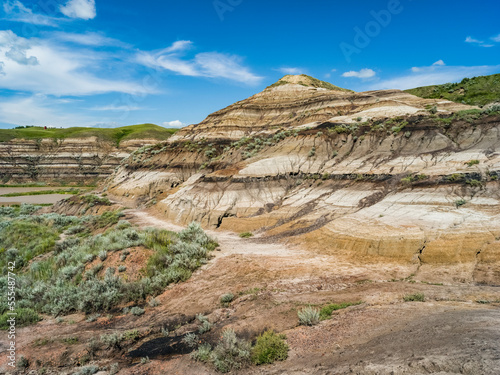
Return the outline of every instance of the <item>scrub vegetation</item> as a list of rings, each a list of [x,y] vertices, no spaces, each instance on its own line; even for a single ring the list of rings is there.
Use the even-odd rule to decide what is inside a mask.
[[[204,233],[199,224],[193,223],[179,233],[156,229],[141,230],[132,226],[129,222],[120,219],[122,211],[109,211],[101,215],[69,216],[52,213],[36,214],[40,207],[29,205],[15,207],[0,207],[0,266],[5,269],[7,262],[15,262],[16,283],[16,306],[25,318],[24,324],[34,323],[39,320],[38,314],[47,314],[58,316],[80,311],[90,314],[106,312],[126,303],[145,304],[147,300],[161,293],[167,285],[189,279],[193,271],[208,261],[210,252],[219,245]],[[135,247],[152,250],[152,254],[140,272],[142,278],[132,281],[122,278],[114,267],[106,267],[105,261],[111,254]],[[0,293],[7,294],[8,280],[3,275],[0,279]],[[0,326],[5,328],[1,323],[8,307],[5,300],[0,305]],[[139,316],[145,311],[138,306],[132,313]]]

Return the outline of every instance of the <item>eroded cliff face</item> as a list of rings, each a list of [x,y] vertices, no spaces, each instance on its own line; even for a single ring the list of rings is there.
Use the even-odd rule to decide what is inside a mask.
[[[121,160],[140,147],[156,143],[156,140],[133,140],[123,141],[118,147],[115,143],[101,140],[96,137],[89,137],[85,138],[51,139],[28,140],[16,139],[6,142],[0,142],[0,179],[3,183],[43,181],[48,182],[77,182],[82,183],[108,177],[120,164]]]
[[[207,227],[258,233],[269,240],[284,239],[307,246],[310,250],[336,254],[341,259],[413,263],[421,274],[432,280],[433,267],[451,263],[453,278],[491,283],[500,282],[500,208],[499,204],[500,146],[500,116],[465,112],[452,113],[469,107],[447,102],[431,101],[433,115],[424,109],[430,102],[395,91],[358,94],[332,90],[313,91],[301,85],[312,93],[306,108],[321,106],[323,95],[363,97],[368,104],[358,105],[348,117],[341,116],[294,126],[289,122],[280,122],[287,114],[266,119],[269,107],[277,106],[276,115],[282,112],[281,96],[260,105],[254,103],[256,113],[262,108],[262,118],[252,126],[248,110],[238,117],[233,106],[210,116],[204,122],[180,132],[166,143],[132,154],[108,182],[108,192],[140,202],[154,204],[168,219],[183,225],[195,219]],[[297,89],[296,85],[284,84],[266,90],[287,92],[291,101]],[[350,100],[338,99],[348,108]]]

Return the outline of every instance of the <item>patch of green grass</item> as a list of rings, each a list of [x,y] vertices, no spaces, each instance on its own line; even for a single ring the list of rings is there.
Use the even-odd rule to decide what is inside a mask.
[[[446,179],[447,180],[451,182],[455,182],[462,181],[464,179],[464,175],[463,174],[455,173],[454,174],[447,176]]]
[[[80,189],[70,188],[68,189],[59,189],[51,190],[39,191],[23,192],[19,192],[11,193],[0,195],[0,197],[9,197],[30,196],[42,195],[61,194],[71,194],[75,195],[80,193]]]
[[[30,127],[14,129],[0,129],[0,142],[5,142],[14,139],[26,139],[30,140],[37,139],[52,139],[79,138],[96,137],[101,140],[112,142],[118,146],[122,140],[141,139],[147,139],[166,140],[179,129],[172,129],[164,128],[160,126],[152,124],[141,124],[114,128],[91,128],[87,127],[57,128]]]
[[[123,335],[123,340],[130,340],[134,341],[138,339],[140,336],[140,332],[137,330],[129,330],[131,331],[126,331]]]
[[[439,85],[428,86],[405,90],[409,93],[423,98],[438,99],[445,99],[460,103],[482,106],[494,102],[500,101],[500,74],[494,74],[494,75],[474,77],[475,78],[464,78],[460,83],[450,83]]]
[[[86,194],[88,195],[81,196],[80,199],[84,202],[91,206],[98,205],[104,205],[109,206],[112,204],[110,200],[106,197],[100,197],[94,194]]]
[[[259,293],[262,289],[257,287],[253,287],[255,288],[251,288],[243,291],[241,291],[237,294],[241,296],[246,295],[255,295]]]
[[[465,163],[468,167],[474,166],[472,165],[476,165],[480,163],[479,160],[471,160]]]
[[[468,179],[470,180],[466,180],[466,184],[472,187],[480,187],[482,186],[482,182],[478,180],[474,179]]]
[[[95,218],[93,222],[94,228],[98,229],[100,228],[104,228],[117,224],[120,220],[120,218],[124,216],[122,210],[116,210],[112,211],[109,211],[105,212],[101,215],[96,217]]]
[[[244,238],[249,238],[253,236],[253,233],[249,232],[243,232],[239,234],[239,237]]]
[[[257,337],[256,343],[252,350],[252,361],[257,365],[266,364],[270,364],[276,361],[285,361],[288,357],[288,352],[289,348],[285,341],[286,337],[285,335],[276,333],[272,330],[268,330]]]
[[[413,294],[409,294],[404,296],[403,299],[406,302],[415,302],[413,301],[420,302],[424,302],[425,300],[425,295],[422,293],[417,293]]]
[[[0,184],[0,187],[4,188],[7,187],[11,188],[26,187],[45,187],[48,185],[44,183],[29,183],[27,184]]]
[[[329,304],[325,306],[320,309],[320,320],[326,320],[331,318],[333,311],[344,309],[351,306],[355,306],[360,304],[363,302],[359,301],[357,302],[346,302],[338,304]]]
[[[36,323],[41,320],[38,314],[33,310],[29,308],[19,308],[12,311],[16,314],[15,317],[15,323],[16,327],[21,327],[31,325]],[[0,316],[0,330],[5,330],[9,329],[10,325],[11,324],[7,321],[12,318],[12,315],[9,315],[7,311]]]
[[[68,345],[73,345],[78,343],[79,341],[78,337],[67,337],[69,338],[64,338],[62,341]]]
[[[419,174],[417,175],[409,175],[401,179],[401,182],[408,184],[413,182],[420,181],[424,180],[428,178],[428,176],[424,174]]]
[[[0,229],[0,267],[5,268],[8,261],[14,261],[16,264],[16,269],[19,269],[36,256],[46,253],[53,250],[56,242],[58,240],[61,230],[46,222],[39,223],[25,220],[11,220],[8,225]]]

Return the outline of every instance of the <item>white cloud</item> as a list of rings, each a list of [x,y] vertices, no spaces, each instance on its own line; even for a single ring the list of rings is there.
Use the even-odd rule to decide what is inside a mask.
[[[8,0],[4,1],[3,8],[8,20],[13,21],[27,23],[36,25],[56,27],[58,22],[62,19],[54,17],[35,13],[30,9],[24,6],[20,1],[16,0],[14,1]]]
[[[499,35],[492,37],[491,36],[491,40],[494,40],[492,41],[496,42],[500,43],[500,33]]]
[[[249,69],[241,65],[242,58],[238,56],[225,54],[215,52],[199,53],[195,57],[195,63],[199,68],[200,71],[203,76],[216,78],[220,77],[239,82],[251,84],[256,84],[261,81],[261,77],[259,77],[250,72]]]
[[[116,39],[107,37],[100,33],[93,32],[89,32],[81,34],[77,33],[57,32],[53,32],[46,34],[51,38],[62,42],[66,42],[78,44],[88,46],[107,46],[124,47],[128,47],[129,45]]]
[[[495,46],[492,44],[487,44],[483,41],[467,36],[465,40],[466,44],[467,43],[475,44],[481,47],[486,47],[486,48]],[[494,38],[490,38],[493,39],[494,41]]]
[[[137,56],[137,62],[143,65],[155,68],[161,68],[175,72],[181,75],[190,76],[201,76],[201,73],[197,69],[193,61],[185,61],[179,58],[174,55],[163,55],[153,54],[145,52],[140,52]]]
[[[86,95],[102,93],[117,92],[132,94],[141,94],[155,92],[144,85],[128,80],[115,80],[108,78],[101,78],[89,72],[96,69],[96,62],[106,58],[106,56],[94,51],[81,51],[65,48],[50,41],[39,39],[28,39],[19,37],[10,31],[0,31],[0,61],[4,62],[4,75],[0,81],[0,88],[61,96],[68,95]],[[20,55],[18,51],[22,51],[25,55]],[[23,57],[28,61],[22,61]],[[34,64],[35,58],[38,63]]]
[[[87,20],[92,19],[96,17],[96,13],[95,0],[69,0],[64,6],[60,6],[60,11],[68,17],[73,18],[77,18]]]
[[[376,74],[376,72],[371,69],[362,69],[359,71],[349,71],[342,74],[343,77],[354,77],[362,79],[366,79],[374,77]]]
[[[5,50],[4,54],[6,58],[11,60],[19,64],[24,65],[38,65],[39,62],[35,56],[28,57],[26,53],[30,46],[28,40],[19,37],[11,31],[9,30],[7,31],[0,31],[0,48],[3,48]]]
[[[184,126],[185,126],[185,124],[178,120],[174,120],[174,121],[167,122],[163,122],[162,126],[164,127],[171,128],[180,128]]]
[[[182,40],[181,41],[177,41],[172,44],[172,46],[170,46],[160,51],[159,50],[159,54],[165,54],[177,52],[182,52],[187,50],[192,47],[193,44],[192,41]]]
[[[305,70],[301,68],[295,67],[282,67],[278,69],[277,70],[284,74],[291,75],[297,75],[303,73]]]
[[[424,71],[430,67],[412,67],[411,70],[412,72],[417,73]],[[432,66],[444,66],[446,65],[443,60],[439,60],[432,64]]]
[[[467,36],[465,40],[466,43],[474,43],[479,44],[484,43],[484,42],[473,38],[469,36]]]
[[[42,95],[35,95],[30,97],[6,99],[4,98],[0,99],[0,122],[15,125],[47,125],[60,127],[77,126],[82,126],[91,124],[90,120],[84,116],[76,116],[73,114],[65,114],[64,111],[57,109],[57,105],[53,101]]]
[[[238,56],[214,52],[197,53],[191,60],[183,57],[185,53],[192,45],[192,41],[178,41],[170,46],[157,52],[139,52],[136,58],[137,62],[143,65],[156,68],[160,68],[174,72],[180,75],[200,77],[219,78],[223,78],[248,84],[256,84],[260,82],[262,78],[254,74],[246,67],[242,65],[242,58]]]
[[[325,74],[325,78],[329,78],[331,77],[331,73],[335,72],[338,70],[336,69],[331,69],[331,70],[330,72]]]
[[[396,77],[380,81],[367,87],[366,90],[389,89],[401,89],[401,90],[425,86],[459,81],[466,77],[471,77],[498,73],[500,70],[500,65],[488,66],[450,66],[432,65],[434,66],[412,68],[410,74],[403,75]]]

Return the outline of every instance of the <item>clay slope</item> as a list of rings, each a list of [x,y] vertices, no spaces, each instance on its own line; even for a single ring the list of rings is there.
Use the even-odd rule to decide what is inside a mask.
[[[108,182],[109,193],[142,203],[155,204],[167,219],[184,224],[196,219],[208,227],[232,230],[238,232],[251,231],[270,241],[284,239],[307,245],[309,249],[363,262],[395,261],[414,265],[421,276],[432,280],[434,266],[453,265],[449,278],[498,284],[500,280],[500,212],[499,207],[500,141],[500,117],[495,113],[484,113],[467,106],[446,102],[424,100],[396,90],[358,93],[285,83],[271,87],[245,101],[235,104],[208,117],[204,122],[181,131],[166,143],[133,154]],[[291,120],[291,108],[297,113],[310,113],[302,119]]]

